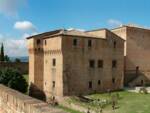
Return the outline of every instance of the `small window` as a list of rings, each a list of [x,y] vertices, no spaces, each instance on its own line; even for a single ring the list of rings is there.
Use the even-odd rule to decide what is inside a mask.
[[[144,80],[141,80],[141,85],[144,85]]]
[[[56,66],[56,59],[53,59],[52,61],[52,65],[55,66]]]
[[[139,66],[136,66],[136,71],[140,70],[139,69]]]
[[[38,52],[39,51],[42,49],[38,48]]]
[[[112,78],[112,83],[115,84],[115,78]]]
[[[98,68],[103,68],[103,60],[98,60]]]
[[[99,79],[98,81],[98,85],[101,85],[101,81]]]
[[[92,81],[89,81],[89,89],[93,88],[92,87]]]
[[[73,39],[73,45],[76,46],[77,46],[77,39]]]
[[[39,45],[41,42],[39,38],[37,41],[37,45]]]
[[[117,66],[117,62],[118,61],[114,60],[112,62],[112,68],[116,68]]]
[[[45,61],[46,65],[48,61],[46,59]]]
[[[88,40],[88,47],[92,47],[92,40]]]
[[[116,47],[116,41],[114,41],[114,45],[113,45],[115,49]]]
[[[55,88],[55,81],[52,82],[52,87]]]
[[[90,60],[89,62],[89,66],[90,68],[94,68],[95,66],[95,61],[94,60]]]
[[[47,41],[45,39],[45,45],[47,45]]]

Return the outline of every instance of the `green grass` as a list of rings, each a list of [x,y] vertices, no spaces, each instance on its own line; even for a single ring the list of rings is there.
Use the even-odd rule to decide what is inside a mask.
[[[119,93],[120,97],[120,100],[119,98],[117,106],[118,108],[116,110],[112,110],[112,108],[111,103],[105,106],[103,113],[150,113],[150,94],[146,94],[132,93],[125,91],[122,91],[118,92],[117,93]],[[89,106],[94,109],[95,107],[99,108],[99,106],[92,105],[91,103],[85,103],[80,101],[76,99],[71,98],[71,102],[75,103],[86,108]],[[111,97],[107,94],[92,94],[94,95],[90,95],[87,97],[94,99],[106,99],[110,100]],[[112,92],[112,95],[116,94],[116,93],[115,91],[113,94]]]
[[[25,75],[23,75],[27,82],[29,81],[29,77],[26,73]]]
[[[113,111],[111,105],[111,104],[106,105],[104,109],[103,113],[150,113],[150,94],[145,94],[133,93],[125,91],[121,91],[119,92],[115,92],[111,94],[114,94],[119,93],[120,97],[119,101],[118,99],[118,103],[117,106],[119,108]],[[84,107],[87,108],[90,106],[92,109],[99,108],[99,106],[94,105],[90,103],[85,103],[78,100],[74,98],[71,98],[67,101],[70,103],[74,103]],[[105,99],[110,100],[111,97],[107,94],[106,93],[104,94],[96,94],[88,95],[89,98],[96,99]],[[58,106],[62,109],[67,112],[72,113],[79,113],[81,112],[62,106]],[[27,81],[28,83],[28,75],[23,75],[24,77]]]
[[[74,110],[70,108],[59,105],[59,108],[62,109],[68,113],[82,113],[76,110]]]

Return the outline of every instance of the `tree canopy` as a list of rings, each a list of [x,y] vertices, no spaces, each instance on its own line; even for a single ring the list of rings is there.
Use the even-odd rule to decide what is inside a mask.
[[[0,71],[0,83],[5,85],[11,88],[19,91],[23,93],[26,93],[27,92],[28,84],[24,77],[22,76],[18,70],[11,68],[5,68],[1,70]]]
[[[1,48],[0,59],[1,61],[5,61],[4,52],[4,47],[2,42]]]

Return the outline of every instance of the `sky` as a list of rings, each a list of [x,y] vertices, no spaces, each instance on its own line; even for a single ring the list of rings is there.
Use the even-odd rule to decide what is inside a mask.
[[[5,50],[5,54],[12,56],[28,56],[26,41],[26,37],[40,33],[61,28],[69,29],[73,28],[85,30],[89,30],[101,28],[109,28],[109,29],[120,26],[126,24],[134,24],[145,27],[150,27],[150,0],[0,0],[0,43],[4,42]]]

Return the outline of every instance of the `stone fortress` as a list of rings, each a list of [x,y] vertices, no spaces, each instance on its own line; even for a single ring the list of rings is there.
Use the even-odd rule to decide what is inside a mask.
[[[88,31],[68,30],[62,29],[48,32],[33,36],[27,38],[28,42],[29,58],[29,75],[30,91],[30,95],[36,97],[43,97],[47,102],[52,96],[57,98],[65,96],[77,95],[81,95],[99,92],[103,92],[113,90],[118,90],[123,88],[124,84],[131,86],[149,84],[149,67],[150,63],[149,57],[150,53],[148,49],[150,45],[149,36],[150,38],[150,30],[138,27],[132,26],[123,26],[112,30],[104,29],[100,29]]]

